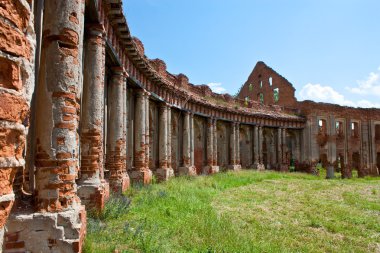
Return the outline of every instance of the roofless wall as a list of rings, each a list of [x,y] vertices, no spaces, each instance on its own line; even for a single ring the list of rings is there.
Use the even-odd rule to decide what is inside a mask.
[[[120,194],[133,184],[150,184],[153,174],[161,182],[174,176],[208,174],[230,169],[250,168],[260,170],[269,169],[287,171],[290,164],[295,166],[297,170],[309,172],[322,157],[326,165],[343,168],[348,178],[353,167],[358,169],[361,175],[376,174],[380,159],[379,110],[360,111],[350,108],[343,114],[340,107],[326,106],[309,102],[297,103],[294,98],[294,88],[283,77],[259,62],[246,85],[254,84],[253,91],[259,90],[260,80],[255,71],[260,67],[263,80],[272,77],[271,83],[265,83],[262,102],[257,96],[235,98],[227,94],[214,94],[207,85],[192,85],[184,74],[175,75],[167,72],[165,62],[158,59],[151,60],[145,56],[143,42],[131,36],[122,8],[122,0],[13,0],[0,4],[0,170],[0,241],[4,252],[81,252],[86,230],[86,214],[88,210],[102,211],[110,193]],[[280,89],[277,99],[273,94],[273,89]],[[251,92],[250,87],[244,86],[242,92]]]

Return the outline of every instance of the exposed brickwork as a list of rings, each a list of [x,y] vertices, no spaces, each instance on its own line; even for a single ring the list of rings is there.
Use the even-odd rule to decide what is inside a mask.
[[[45,0],[43,19],[35,21],[41,33],[34,36],[32,5],[38,16],[41,12],[32,0],[0,1],[0,236],[7,229],[4,241],[4,252],[81,252],[86,230],[86,209],[102,210],[110,192],[120,194],[128,188],[130,183],[151,184],[153,171],[159,181],[164,181],[175,175],[217,174],[220,166],[234,170],[251,167],[258,170],[273,169],[286,172],[292,164],[297,171],[312,172],[319,161],[325,166],[341,171],[343,178],[352,178],[356,169],[359,176],[379,175],[380,159],[380,109],[358,109],[308,101],[298,102],[294,96],[295,89],[290,82],[262,62],[258,62],[236,99],[228,94],[216,94],[206,85],[192,85],[186,75],[169,73],[165,62],[159,59],[148,59],[142,42],[131,35],[122,12],[122,1],[100,1],[96,6],[89,0]],[[41,43],[41,52],[34,58],[36,41]],[[86,25],[84,21],[85,3],[97,8],[86,8]],[[25,157],[25,142],[27,138],[29,153]],[[25,169],[25,163],[29,164],[29,170]],[[273,92],[278,89],[278,98]],[[109,177],[103,177],[106,170]],[[31,106],[32,94],[35,99]]]

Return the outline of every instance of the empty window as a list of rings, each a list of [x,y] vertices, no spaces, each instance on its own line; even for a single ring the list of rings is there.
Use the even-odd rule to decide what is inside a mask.
[[[269,77],[269,83],[271,87],[272,85],[272,77]]]
[[[357,122],[352,122],[351,125],[351,129],[352,137],[358,137],[359,135],[359,126]]]
[[[336,124],[336,134],[339,135],[343,135],[343,122],[337,121]]]
[[[380,125],[375,125],[375,139],[378,141],[380,141]]]
[[[261,80],[260,82],[260,88],[264,87],[263,86],[263,82]]]
[[[259,93],[258,96],[258,101],[263,104],[264,102],[264,94],[263,93]]]
[[[249,96],[246,96],[244,100],[244,103],[247,107],[248,105],[250,100]]]
[[[318,123],[319,129],[319,133],[324,134],[326,134],[327,131],[326,126],[326,120],[322,119],[319,119]]]
[[[274,101],[276,104],[279,100],[279,88],[275,88],[273,91]]]
[[[253,83],[249,84],[249,91],[253,91],[253,84],[251,84]]]

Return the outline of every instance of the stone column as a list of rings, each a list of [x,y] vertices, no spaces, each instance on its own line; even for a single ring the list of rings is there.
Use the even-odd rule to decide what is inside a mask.
[[[288,164],[287,158],[286,155],[287,157],[287,152],[286,135],[286,130],[284,127],[282,130],[282,163],[284,164]]]
[[[79,147],[78,122],[80,106],[79,100],[82,77],[82,51],[84,8],[84,2],[71,0],[64,1],[58,0],[45,1],[41,61],[36,97],[35,162],[35,207],[36,213],[25,212],[8,223],[8,234],[17,234],[18,243],[23,245],[22,251],[35,252],[80,252],[86,230],[86,212],[77,194],[77,186],[75,181],[79,167]]]
[[[265,167],[263,163],[263,140],[264,142],[263,133],[263,127],[259,126],[258,128],[259,150],[259,164],[257,169],[260,171],[266,170],[265,169]]]
[[[213,148],[213,166],[219,166],[217,165],[218,161],[217,155],[218,151],[217,153],[218,148],[217,143],[217,120],[215,119],[213,123],[213,132],[214,134],[213,139],[214,143]]]
[[[168,162],[168,168],[171,168],[173,171],[172,176],[174,175],[174,171],[172,168],[172,115],[171,108],[169,105],[167,108],[167,135],[168,133],[167,140],[167,144]]]
[[[33,178],[28,176],[31,174],[29,168],[33,168],[33,147],[32,143],[33,133],[33,104],[31,107],[31,100],[35,82],[34,78],[36,66],[35,61],[35,49],[36,51],[35,39],[33,10],[26,1],[21,0],[1,1],[0,22],[1,37],[0,40],[1,45],[0,50],[0,252],[3,248],[3,235],[11,230],[17,232],[18,228],[14,227],[11,222],[16,216],[18,208],[12,209],[15,202],[17,203],[20,195],[22,195],[21,188],[29,192],[33,186]],[[23,250],[17,247],[17,237],[13,240],[6,236],[4,242],[4,248],[19,252]],[[25,143],[28,147],[26,149],[28,153],[25,158]],[[41,239],[46,243],[47,239],[42,237]],[[28,187],[27,183],[31,183],[32,187]],[[32,174],[34,178],[34,170]],[[25,211],[24,207],[21,211]]]
[[[219,171],[219,167],[218,166],[214,166],[214,145],[215,147],[214,139],[215,135],[214,134],[214,121],[212,118],[208,118],[207,125],[207,164],[204,168],[203,166],[203,174],[211,174],[216,173]]]
[[[300,132],[297,131],[296,134],[295,138],[296,138],[295,156],[295,158],[298,162],[300,161],[301,147],[300,136]],[[336,151],[335,149],[335,153],[334,157],[335,157],[336,155]],[[334,160],[335,161],[336,159],[334,158]]]
[[[142,90],[139,90],[136,95],[135,116],[135,124],[134,131],[135,129],[134,138],[135,142],[134,144],[135,148],[134,155],[134,166],[130,173],[130,177],[133,183],[144,184],[150,184],[152,177],[152,173],[148,166],[146,162],[146,156],[149,156],[146,153],[146,132],[145,134],[146,128],[146,92]]]
[[[179,167],[179,175],[196,175],[196,169],[193,165],[192,160],[191,148],[192,144],[191,145],[192,140],[191,125],[190,120],[191,122],[191,114],[188,112],[184,112],[185,116],[184,115],[183,134],[183,167]]]
[[[229,169],[234,170],[238,170],[242,167],[241,166],[237,164],[237,147],[236,142],[238,141],[237,134],[237,130],[236,130],[238,126],[236,126],[238,125],[234,122],[231,123],[230,143],[230,157],[231,159]]]
[[[277,163],[279,168],[281,168],[282,160],[282,129],[280,128],[278,128],[277,133]]]
[[[149,168],[149,164],[150,146],[150,141],[149,116],[149,93],[146,93],[145,96],[145,155],[145,163],[147,168]]]
[[[195,146],[194,141],[195,141],[194,130],[194,115],[192,112],[190,115],[190,132],[191,138],[190,136],[191,146],[190,144],[191,150],[190,149],[191,157],[191,165],[192,167],[193,165],[195,174],[196,174],[196,169],[194,165],[194,150]]]
[[[254,169],[258,169],[259,161],[260,163],[259,156],[259,142],[258,127],[256,124],[254,127],[254,166],[253,164]]]
[[[103,142],[104,118],[104,83],[105,53],[104,28],[100,25],[93,25],[88,28],[88,37],[85,44],[84,77],[82,104],[81,129],[80,134],[81,138],[81,163],[80,178],[78,182],[78,194],[83,204],[85,204],[87,209],[95,208],[98,212],[103,209],[106,200],[109,196],[109,186],[104,179]]]
[[[235,139],[236,143],[235,141],[236,149],[236,156],[235,160],[237,165],[241,167],[240,154],[240,125],[241,124],[237,123],[236,124],[235,131],[236,129],[235,135]]]
[[[109,113],[108,136],[109,143],[108,144],[108,148],[106,165],[110,173],[109,182],[111,191],[120,194],[126,190],[129,186],[130,182],[128,174],[126,172],[126,142],[124,114],[124,105],[126,97],[124,93],[126,82],[123,69],[121,68],[113,68],[113,75],[110,83],[109,96]]]
[[[159,168],[156,172],[159,181],[167,181],[170,177],[174,176],[174,172],[171,167],[171,163],[169,163],[169,138],[172,138],[169,134],[169,129],[171,124],[169,124],[169,112],[170,108],[165,104],[160,105],[159,120]]]

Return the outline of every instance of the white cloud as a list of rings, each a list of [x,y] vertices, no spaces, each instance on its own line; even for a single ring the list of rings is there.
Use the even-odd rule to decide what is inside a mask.
[[[312,100],[318,102],[323,102],[337,104],[345,106],[360,107],[365,108],[376,107],[380,107],[380,103],[373,103],[367,100],[362,100],[355,102],[349,100],[344,97],[344,95],[335,90],[329,86],[324,86],[320,84],[314,84],[308,83],[301,89],[300,94],[300,100]]]
[[[379,67],[376,72],[371,72],[367,78],[366,80],[358,80],[357,83],[357,87],[346,87],[346,91],[347,90],[352,93],[362,95],[370,95],[379,96],[380,98],[380,67]]]
[[[213,92],[218,93],[225,93],[226,91],[226,90],[224,87],[223,88],[221,83],[208,83],[207,85],[210,87]]]

